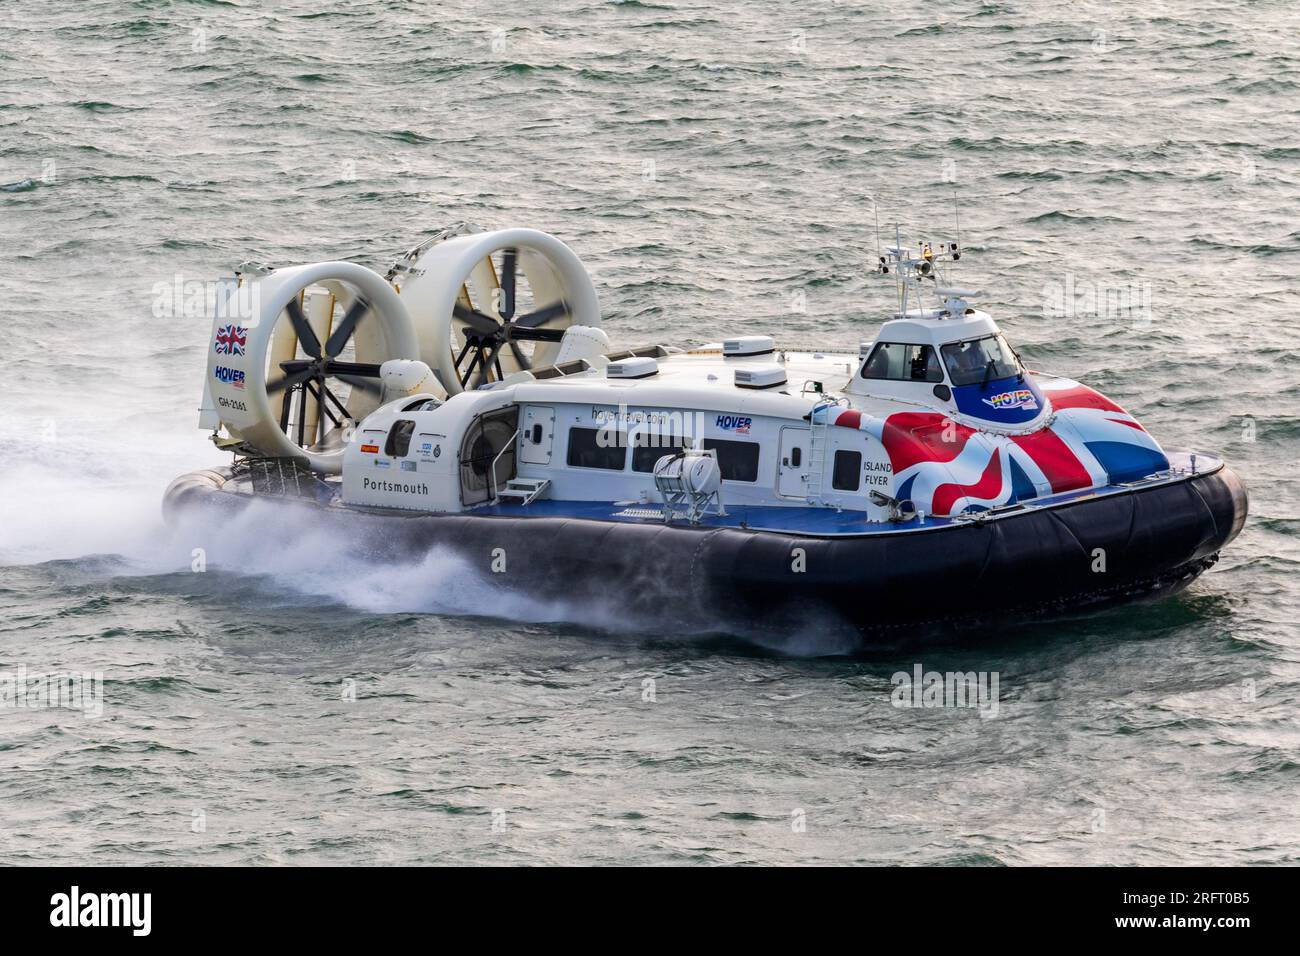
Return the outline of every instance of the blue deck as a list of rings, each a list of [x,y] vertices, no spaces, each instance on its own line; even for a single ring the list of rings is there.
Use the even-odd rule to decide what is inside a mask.
[[[826,508],[726,505],[727,516],[720,517],[710,512],[700,520],[701,527],[727,527],[818,536],[856,535],[936,528],[953,524],[952,519],[928,517],[921,522],[913,521],[904,525],[867,522],[865,512]],[[498,503],[474,509],[474,513],[518,517],[562,517],[644,524],[662,524],[662,518],[657,516],[660,507],[656,504],[598,502],[570,500],[538,500],[528,505]],[[655,511],[655,518],[620,514],[627,510]]]

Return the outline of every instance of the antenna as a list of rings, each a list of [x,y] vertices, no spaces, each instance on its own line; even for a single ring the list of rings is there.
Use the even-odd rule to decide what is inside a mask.
[[[960,221],[960,213],[956,187],[954,185],[953,194],[954,201],[955,237],[955,246],[952,257],[955,262],[960,256],[961,244]]]
[[[884,257],[881,252],[878,208],[874,194],[872,197],[873,205],[873,215],[875,223],[876,247],[876,251],[878,258],[877,270],[885,274],[888,270]]]
[[[899,314],[905,313],[906,309],[906,284],[900,271],[899,276],[899,281],[896,283],[899,302]],[[895,249],[900,251],[902,247],[901,236],[901,231],[897,222],[895,225]]]
[[[894,222],[895,244],[881,248],[880,273],[891,273],[895,283],[897,307],[896,318],[913,317],[925,320],[957,316],[966,310],[964,299],[980,294],[950,286],[946,280],[948,265],[960,259],[960,213],[954,192],[954,213],[958,242],[949,237],[942,242],[924,239],[904,245],[900,220]],[[927,279],[938,301],[935,307],[927,308]],[[878,208],[872,196],[878,249],[880,245]]]

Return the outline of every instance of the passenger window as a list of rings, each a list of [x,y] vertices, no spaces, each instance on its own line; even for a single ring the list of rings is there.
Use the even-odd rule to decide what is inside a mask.
[[[575,428],[570,428],[566,463],[570,466],[622,471],[626,465],[626,433],[613,431],[608,429]]]
[[[398,420],[391,428],[385,444],[385,455],[389,457],[401,458],[407,455],[416,423],[412,420]]]
[[[789,461],[791,467],[799,467],[801,464],[801,448],[795,447],[790,450]]]
[[[715,439],[703,439],[703,449],[716,451],[723,480],[753,482],[757,480],[760,447],[758,443]]]
[[[665,456],[674,454],[681,449],[686,447],[686,443],[677,435],[655,435],[634,431],[632,435],[633,452],[632,457],[632,470],[636,472],[652,472],[659,459]]]
[[[862,463],[862,453],[842,450],[835,452],[832,481],[832,486],[835,490],[848,491],[858,491],[860,486]]]

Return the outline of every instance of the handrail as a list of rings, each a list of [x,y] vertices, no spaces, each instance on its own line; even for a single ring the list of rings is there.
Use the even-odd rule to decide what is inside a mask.
[[[490,480],[492,491],[492,499],[496,500],[499,496],[496,479],[496,465],[502,455],[508,450],[512,450],[517,440],[522,434],[522,430],[517,428],[509,440],[492,460],[489,471]]]

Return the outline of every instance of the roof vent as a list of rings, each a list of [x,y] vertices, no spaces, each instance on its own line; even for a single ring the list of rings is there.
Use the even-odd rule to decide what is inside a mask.
[[[736,386],[741,388],[758,389],[768,388],[784,384],[788,381],[784,366],[775,365],[747,368],[737,368],[734,373],[734,381]]]
[[[658,362],[653,357],[633,357],[609,363],[606,368],[606,377],[612,379],[638,379],[652,376],[658,373]]]
[[[592,364],[583,359],[575,359],[570,361],[550,366],[538,367],[508,376],[506,380],[513,380],[516,375],[527,375],[528,379],[544,380],[582,373],[592,368]]]
[[[769,336],[763,335],[761,336],[748,336],[725,340],[722,349],[724,357],[732,357],[753,356],[772,353],[775,349],[774,340]]]

